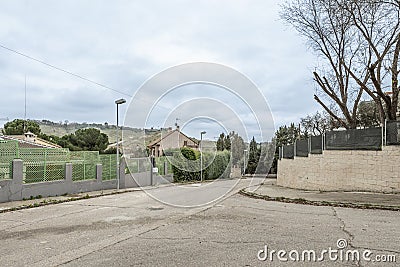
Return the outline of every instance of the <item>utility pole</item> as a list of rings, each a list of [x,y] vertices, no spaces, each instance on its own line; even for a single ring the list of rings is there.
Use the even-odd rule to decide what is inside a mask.
[[[25,91],[24,98],[24,124],[23,128],[24,134],[27,132],[26,129],[26,122],[27,106],[27,89],[26,74],[25,75],[25,84],[24,89],[25,87],[24,93]]]

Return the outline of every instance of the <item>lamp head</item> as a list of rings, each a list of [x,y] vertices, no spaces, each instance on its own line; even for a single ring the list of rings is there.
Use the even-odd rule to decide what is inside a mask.
[[[116,105],[121,104],[127,103],[126,102],[126,100],[122,98],[117,100],[116,99],[115,104],[118,104]]]

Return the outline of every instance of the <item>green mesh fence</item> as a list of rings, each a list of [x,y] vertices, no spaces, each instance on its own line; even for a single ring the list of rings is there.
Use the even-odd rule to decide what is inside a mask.
[[[34,148],[19,148],[19,158],[23,160],[24,170],[24,183],[33,183],[50,181],[61,180],[65,179],[65,164],[68,160],[69,156],[69,151],[66,149],[35,148]]]
[[[19,156],[18,143],[19,142],[13,141],[6,141],[0,140],[0,180],[7,179],[12,179],[12,161]]]
[[[8,179],[12,179],[12,163],[10,162],[4,162],[6,163],[0,162],[0,180]]]
[[[173,170],[172,168],[172,164],[170,162],[167,157],[158,157],[156,158],[155,159],[157,169],[158,167],[159,174],[164,175],[165,173],[172,174]],[[165,167],[164,162],[167,162],[167,170],[165,170]]]
[[[74,181],[87,180],[96,179],[96,164],[100,163],[99,152],[97,151],[70,151],[70,161],[72,164],[72,180]]]
[[[137,173],[146,172],[151,170],[151,166],[150,159],[146,157],[147,158],[132,158],[128,160],[127,161],[127,166],[129,170],[130,173]]]
[[[111,155],[100,155],[100,162],[102,165],[102,179],[105,180],[109,180],[116,179],[117,174],[117,170],[116,155]]]
[[[24,183],[33,183],[50,181],[61,180],[65,179],[65,162],[24,162]]]
[[[17,158],[22,159],[23,163],[24,183],[33,183],[49,181],[61,180],[65,179],[65,167],[66,163],[72,163],[72,177],[73,181],[96,179],[96,165],[100,163],[103,164],[103,180],[116,179],[116,162],[115,155],[101,155],[96,151],[74,151],[72,152],[67,149],[37,148],[19,148],[18,141],[6,141],[0,140],[0,180],[5,179],[12,179],[12,161]]]
[[[7,162],[19,157],[18,141],[4,141],[0,140],[0,159],[2,163]]]

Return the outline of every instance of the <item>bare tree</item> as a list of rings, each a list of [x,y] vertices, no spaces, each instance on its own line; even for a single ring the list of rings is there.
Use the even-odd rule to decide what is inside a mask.
[[[303,130],[305,136],[313,135],[315,136],[323,134],[326,131],[331,129],[332,127],[329,115],[325,112],[319,112],[317,111],[316,113],[311,115],[307,115],[306,117],[300,119],[300,124]]]
[[[352,77],[359,85],[374,101],[377,106],[381,123],[386,119],[395,120],[398,107],[398,103],[399,87],[398,86],[400,42],[400,1],[366,0],[353,0],[349,1],[345,1],[342,7],[351,18],[360,40],[360,45],[364,48],[363,51],[364,60],[360,66],[363,70],[364,77],[370,77],[366,83],[357,72],[360,70],[348,67],[349,72]]]
[[[305,38],[312,49],[324,60],[325,64],[312,73],[321,93],[315,94],[314,98],[332,118],[345,128],[357,128],[357,108],[365,91],[377,104],[381,122],[387,117],[392,119],[396,117],[398,97],[398,60],[400,48],[399,23],[399,1],[357,0],[293,0],[285,3],[282,7],[281,17],[294,27]],[[391,97],[383,91],[384,84],[388,79],[390,75],[392,92]]]

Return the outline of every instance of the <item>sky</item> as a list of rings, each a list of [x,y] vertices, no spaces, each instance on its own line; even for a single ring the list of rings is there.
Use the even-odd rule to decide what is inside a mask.
[[[127,126],[135,126],[135,114],[129,113],[131,105],[140,105],[135,97],[145,83],[158,74],[172,67],[194,62],[210,62],[229,67],[244,75],[258,87],[273,118],[266,123],[276,127],[294,122],[320,109],[313,99],[315,88],[312,78],[312,72],[318,60],[299,35],[279,18],[280,0],[215,1],[211,0],[187,1],[173,0],[169,1],[103,0],[92,1],[86,0],[51,1],[45,0],[17,0],[9,1],[1,0],[0,6],[0,91],[0,128],[9,119],[24,118],[25,108],[25,80],[26,84],[26,118],[42,120],[116,124],[116,99],[125,98],[128,102],[120,106],[120,120]],[[152,109],[148,111],[149,119],[144,126],[155,128],[173,126],[177,119],[188,135],[197,136],[201,130],[207,129],[206,139],[214,139],[222,129],[228,132],[242,127],[249,136],[257,135],[257,122],[266,118],[265,114],[254,114],[254,105],[265,104],[259,96],[260,103],[252,104],[242,101],[244,97],[209,84],[188,84],[161,96],[146,90],[147,100],[154,104]],[[207,111],[204,116],[200,111]],[[273,132],[269,126],[268,133]],[[227,123],[232,118],[232,124]]]

